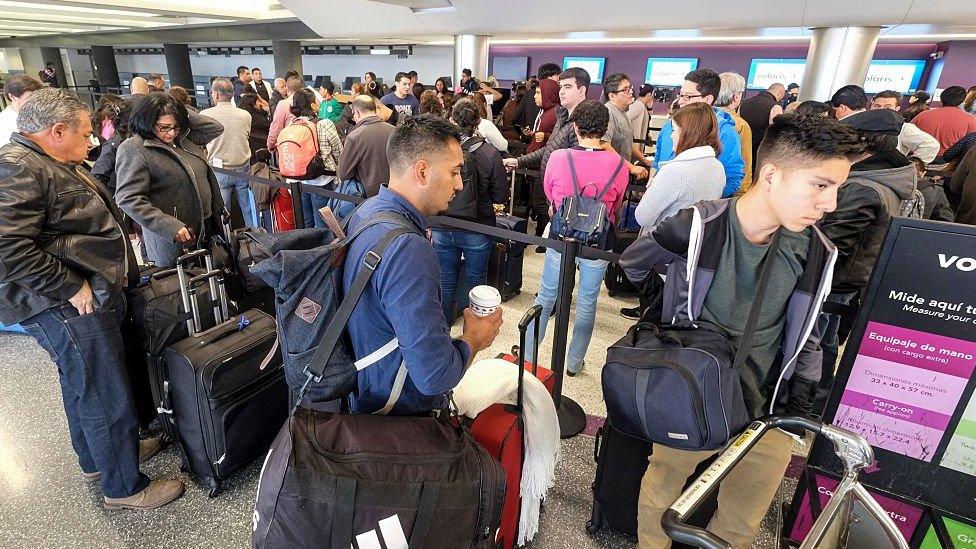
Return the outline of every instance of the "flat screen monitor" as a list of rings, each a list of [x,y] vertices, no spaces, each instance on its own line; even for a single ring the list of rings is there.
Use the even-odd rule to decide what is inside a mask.
[[[698,65],[698,58],[648,58],[647,62],[645,78],[645,83],[662,87],[680,87],[684,80],[686,74],[696,69]]]
[[[498,80],[515,81],[526,80],[528,73],[528,64],[529,60],[527,56],[519,56],[515,57],[505,56],[497,56],[493,58],[491,74]]]
[[[563,64],[563,70],[567,69],[571,67],[578,67],[582,68],[588,72],[592,84],[602,84],[606,58],[602,57],[564,57]]]
[[[747,89],[764,90],[774,83],[779,83],[786,86],[792,83],[802,84],[802,80],[806,62],[806,59],[768,59],[758,58],[752,60],[747,80]]]
[[[865,93],[872,94],[887,90],[893,90],[905,94],[913,93],[918,90],[925,65],[925,60],[875,60],[870,63],[864,86]]]

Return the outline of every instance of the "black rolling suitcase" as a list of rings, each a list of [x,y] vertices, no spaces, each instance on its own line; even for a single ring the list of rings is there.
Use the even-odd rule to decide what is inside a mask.
[[[189,322],[190,336],[167,347],[164,353],[167,409],[162,410],[177,432],[177,440],[185,458],[185,465],[209,487],[211,498],[219,493],[222,481],[238,470],[265,454],[288,415],[288,393],[279,349],[274,318],[254,308],[227,319],[227,302],[223,284],[223,271],[213,270],[186,280],[182,293],[183,302],[190,305],[193,317]],[[195,298],[202,288],[209,288],[211,295],[219,296],[200,306]],[[217,324],[209,330],[199,330],[204,316],[213,316]],[[178,266],[181,279],[185,280],[182,266]]]
[[[605,285],[610,296],[630,296],[637,295],[638,290],[627,278],[624,272],[617,263],[612,263],[608,265],[605,276]],[[615,231],[613,234],[613,239],[612,252],[620,254],[637,239],[639,233],[630,231]]]
[[[587,531],[591,533],[608,528],[612,529],[636,539],[637,533],[637,504],[641,482],[648,465],[648,460],[652,450],[652,443],[629,436],[616,429],[607,421],[597,432],[595,439],[594,458],[597,464],[596,476],[592,485],[593,499],[591,519],[586,524]]]
[[[507,239],[496,239],[489,259],[488,278],[488,284],[498,289],[504,302],[520,293],[522,285],[522,275],[525,244]],[[496,226],[500,228],[523,233],[527,232],[527,220],[507,214],[496,214]]]

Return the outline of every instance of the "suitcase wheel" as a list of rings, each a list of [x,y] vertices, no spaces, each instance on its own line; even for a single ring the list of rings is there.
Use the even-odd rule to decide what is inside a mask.
[[[519,354],[520,347],[517,345],[513,345],[510,350],[510,354],[516,358]]]
[[[209,487],[208,498],[216,498],[222,491],[222,483],[215,479],[207,479],[207,486]]]
[[[606,527],[605,520],[600,503],[594,499],[591,513],[591,517],[586,523],[585,527],[588,534],[592,535]]]

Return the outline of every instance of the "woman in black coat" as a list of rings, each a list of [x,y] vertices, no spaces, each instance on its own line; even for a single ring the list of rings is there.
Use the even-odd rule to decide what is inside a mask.
[[[238,107],[248,112],[251,116],[251,128],[249,136],[249,146],[252,156],[252,163],[258,151],[267,147],[267,140],[271,122],[268,113],[257,105],[258,95],[251,93],[246,93],[241,96]]]

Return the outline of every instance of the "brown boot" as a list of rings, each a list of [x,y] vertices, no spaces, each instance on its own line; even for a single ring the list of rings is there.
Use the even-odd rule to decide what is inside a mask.
[[[125,498],[104,498],[104,509],[109,510],[131,509],[136,510],[147,510],[159,508],[179,498],[185,491],[185,484],[179,480],[154,480],[141,492]]]
[[[166,445],[161,434],[150,438],[139,440],[139,464],[144,463],[156,455],[167,446]]]
[[[167,446],[161,435],[145,439],[139,440],[139,460],[140,464],[144,463],[156,455]],[[82,471],[82,477],[84,484],[93,484],[100,481],[101,473],[97,471],[90,473]]]

